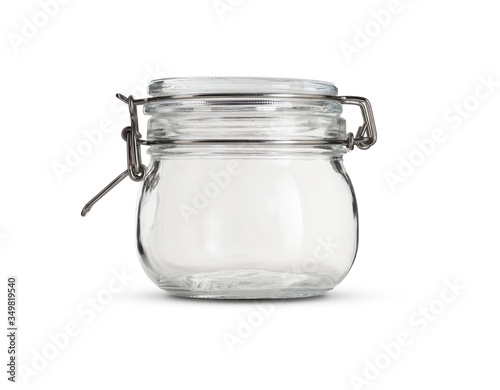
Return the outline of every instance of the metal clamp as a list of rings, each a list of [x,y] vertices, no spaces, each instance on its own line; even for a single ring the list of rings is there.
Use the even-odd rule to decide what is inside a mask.
[[[124,128],[121,133],[122,138],[126,141],[127,147],[127,169],[119,175],[84,206],[81,212],[81,216],[86,216],[93,206],[96,203],[105,195],[128,176],[132,180],[137,182],[143,180],[145,176],[147,168],[146,166],[142,164],[140,144],[141,135],[138,129],[137,104],[131,95],[127,98],[117,93],[117,97],[128,104],[131,121],[131,125]]]
[[[352,151],[355,146],[363,150],[368,149],[377,142],[377,133],[371,105],[367,98],[352,96],[303,95],[289,94],[265,94],[261,93],[240,94],[230,93],[228,94],[212,94],[164,96],[136,99],[131,95],[127,97],[121,94],[115,96],[128,105],[131,124],[123,129],[121,135],[127,145],[127,169],[119,175],[84,206],[80,215],[85,216],[98,201],[128,176],[134,181],[138,182],[143,180],[146,174],[147,167],[142,164],[140,146],[184,144],[200,144],[243,143],[266,144],[295,145],[319,145],[323,144],[340,145]],[[255,98],[259,99],[266,98],[333,99],[345,105],[358,105],[361,109],[364,122],[358,129],[355,135],[349,132],[344,140],[295,140],[291,141],[275,140],[256,140],[218,139],[200,140],[170,140],[150,141],[142,139],[139,130],[137,111],[137,106],[155,101],[182,100],[206,98]]]
[[[338,97],[332,97],[332,99],[340,101],[342,104],[359,106],[361,109],[364,122],[362,126],[359,127],[355,137],[352,133],[348,133],[347,136],[349,141],[348,146],[348,150],[352,150],[356,145],[359,149],[366,150],[375,144],[377,140],[377,134],[375,122],[371,105],[368,99],[362,97],[352,96],[340,96]]]

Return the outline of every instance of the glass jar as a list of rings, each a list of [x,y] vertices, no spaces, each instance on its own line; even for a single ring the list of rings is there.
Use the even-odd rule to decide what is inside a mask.
[[[358,220],[356,198],[342,160],[344,154],[355,145],[365,150],[376,142],[376,132],[370,105],[366,99],[354,97],[337,97],[337,87],[329,83],[306,80],[250,78],[178,78],[153,80],[149,86],[150,98],[137,100],[118,95],[130,108],[132,125],[124,129],[123,136],[128,145],[128,169],[87,205],[82,214],[86,213],[95,202],[126,176],[143,183],[138,206],[137,221],[138,252],[145,272],[159,287],[174,295],[201,298],[293,298],[319,295],[331,290],[346,276],[354,261],[358,245]],[[346,133],[346,122],[341,116],[343,103],[361,106],[365,122],[356,135]],[[138,129],[136,108],[144,104],[144,113],[149,115],[147,140],[142,140]],[[150,163],[147,169],[140,162],[140,147],[149,144]]]

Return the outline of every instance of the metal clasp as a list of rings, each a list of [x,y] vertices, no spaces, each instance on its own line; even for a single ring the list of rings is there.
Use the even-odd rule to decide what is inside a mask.
[[[91,208],[105,195],[128,176],[134,181],[138,182],[144,179],[147,168],[142,163],[140,145],[177,144],[190,144],[247,143],[293,145],[299,145],[332,144],[341,145],[353,151],[355,145],[360,149],[367,150],[377,142],[377,132],[370,102],[366,98],[354,96],[299,95],[291,94],[270,94],[260,93],[240,94],[230,93],[228,94],[213,94],[170,96],[161,96],[139,99],[134,99],[131,95],[127,97],[121,94],[115,96],[128,105],[131,124],[123,129],[121,135],[127,145],[127,169],[119,175],[84,206],[81,212],[82,217],[87,215]],[[137,106],[153,101],[158,101],[182,99],[215,98],[229,98],[227,97],[238,98],[289,98],[312,99],[329,99],[336,100],[343,104],[360,106],[364,122],[358,129],[355,135],[349,132],[346,138],[341,140],[302,140],[287,141],[277,140],[240,140],[232,139],[210,140],[167,140],[150,142],[142,139],[139,130],[137,111]]]
[[[132,96],[126,97],[120,94],[115,95],[121,100],[128,104],[131,122],[131,125],[124,128],[121,134],[122,138],[126,141],[127,147],[127,169],[119,175],[84,206],[81,212],[81,216],[86,216],[93,206],[96,203],[105,195],[128,176],[132,180],[137,182],[143,180],[145,176],[147,168],[146,166],[142,164],[140,145],[139,141],[141,137],[138,127],[137,106],[135,101]]]
[[[343,104],[350,105],[358,105],[361,109],[364,122],[358,129],[356,136],[349,132],[347,142],[348,140],[347,146],[349,150],[353,150],[355,146],[363,150],[367,150],[377,142],[377,132],[375,122],[371,105],[368,99],[362,97],[352,96],[338,96],[331,99],[337,100]]]

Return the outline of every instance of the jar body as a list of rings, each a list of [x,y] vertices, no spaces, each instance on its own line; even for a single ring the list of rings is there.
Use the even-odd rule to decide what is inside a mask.
[[[350,180],[345,171],[340,150],[335,148],[294,148],[241,145],[229,147],[223,145],[216,148],[153,147],[151,162],[143,184],[138,207],[138,249],[142,265],[149,277],[161,288],[172,294],[189,297],[238,299],[307,297],[322,294],[335,287],[349,271],[356,255],[358,240],[358,224],[356,200]]]

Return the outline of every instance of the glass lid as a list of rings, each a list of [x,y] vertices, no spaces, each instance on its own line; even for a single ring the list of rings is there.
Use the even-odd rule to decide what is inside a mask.
[[[338,90],[334,84],[327,82],[311,80],[284,78],[264,78],[242,77],[189,77],[185,78],[168,78],[153,80],[149,85],[149,93],[153,96],[199,95],[208,94],[279,94],[312,95],[337,96]]]

